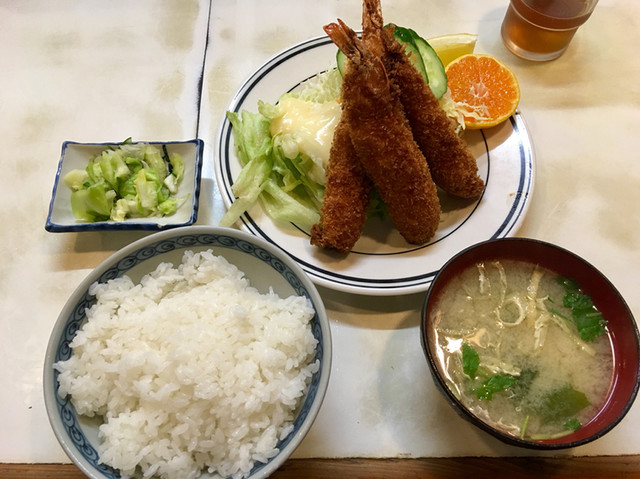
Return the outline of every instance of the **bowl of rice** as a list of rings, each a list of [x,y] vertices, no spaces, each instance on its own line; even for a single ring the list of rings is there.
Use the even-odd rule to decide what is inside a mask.
[[[171,478],[261,478],[269,476],[287,459],[305,437],[318,413],[328,385],[331,366],[331,336],[325,309],[316,288],[303,271],[286,253],[266,241],[233,229],[205,226],[191,226],[154,233],[119,250],[90,273],[69,298],[55,323],[46,352],[43,381],[45,404],[52,428],[65,453],[90,478],[156,477]]]

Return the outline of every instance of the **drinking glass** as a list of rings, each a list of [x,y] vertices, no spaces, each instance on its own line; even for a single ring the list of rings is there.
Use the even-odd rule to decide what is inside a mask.
[[[542,61],[552,60],[558,57],[565,51],[578,28],[586,22],[593,12],[598,0],[511,0],[504,18],[501,29],[502,38],[506,47],[516,55],[527,60]]]

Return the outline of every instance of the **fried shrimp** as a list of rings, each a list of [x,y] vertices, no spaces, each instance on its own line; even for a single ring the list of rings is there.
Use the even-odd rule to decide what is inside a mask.
[[[326,248],[335,249],[341,252],[349,252],[360,237],[366,219],[366,215],[372,183],[364,170],[351,141],[349,128],[343,117],[335,129],[331,146],[327,171],[327,178],[321,212],[321,221],[311,228],[311,244]]]
[[[435,183],[446,192],[455,196],[471,199],[479,197],[484,189],[484,182],[478,175],[478,169],[475,159],[471,154],[466,143],[456,132],[453,124],[444,111],[422,76],[412,64],[403,47],[393,36],[393,26],[383,27],[383,23],[380,0],[363,0],[363,40],[369,49],[381,58],[391,81],[395,83],[404,112],[409,122],[415,140],[427,160],[431,174]]]
[[[395,89],[390,85],[385,68],[380,58],[373,54],[347,25],[340,21],[324,26],[325,32],[351,61],[344,74],[342,89],[343,110],[342,117],[346,123],[353,146],[364,169],[375,185],[387,207],[390,216],[395,226],[407,242],[415,244],[424,244],[436,233],[440,217],[440,206],[435,185],[432,179],[426,160],[415,142]]]

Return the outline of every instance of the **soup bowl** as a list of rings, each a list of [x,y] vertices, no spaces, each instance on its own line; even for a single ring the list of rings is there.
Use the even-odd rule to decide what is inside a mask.
[[[637,395],[640,378],[638,328],[629,307],[611,282],[591,264],[568,250],[539,240],[522,238],[507,238],[486,241],[472,246],[458,253],[445,264],[436,276],[427,294],[423,307],[420,332],[422,346],[435,384],[457,413],[479,428],[508,444],[525,448],[546,450],[576,447],[598,439],[615,427],[628,412]],[[576,280],[582,291],[592,298],[593,304],[607,322],[606,331],[612,350],[613,367],[607,391],[603,400],[592,417],[567,434],[535,439],[500,428],[489,422],[486,417],[471,410],[462,399],[461,389],[452,383],[453,379],[445,370],[439,355],[436,328],[438,320],[435,307],[445,296],[453,294],[451,284],[464,270],[477,264],[513,260],[539,266],[555,273],[559,276]]]

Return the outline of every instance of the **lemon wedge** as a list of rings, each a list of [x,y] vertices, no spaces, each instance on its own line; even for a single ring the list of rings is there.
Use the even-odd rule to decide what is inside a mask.
[[[426,40],[436,52],[445,67],[452,61],[457,58],[464,55],[473,53],[477,39],[477,35],[466,33],[454,33],[433,37]]]

